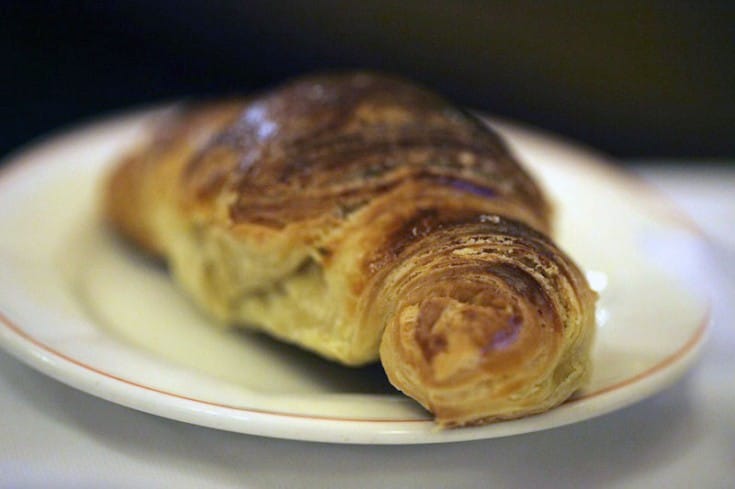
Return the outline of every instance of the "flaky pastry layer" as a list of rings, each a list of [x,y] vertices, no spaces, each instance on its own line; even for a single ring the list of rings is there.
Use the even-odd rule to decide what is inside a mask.
[[[499,136],[480,121],[431,92],[400,79],[368,73],[353,73],[300,79],[256,97],[178,108],[161,123],[149,140],[123,158],[111,176],[105,198],[106,216],[120,232],[149,252],[165,258],[177,280],[199,305],[224,324],[255,328],[347,365],[360,365],[380,359],[391,382],[431,411],[442,426],[475,424],[543,411],[565,400],[582,385],[589,373],[589,352],[594,330],[594,295],[577,266],[549,240],[551,210],[541,190],[517,162]]]

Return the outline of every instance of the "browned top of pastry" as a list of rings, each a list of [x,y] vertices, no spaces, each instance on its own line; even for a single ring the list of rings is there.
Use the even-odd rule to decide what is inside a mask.
[[[486,198],[500,198],[530,210],[540,222],[547,222],[549,209],[538,187],[518,165],[499,137],[473,116],[453,106],[436,94],[398,78],[366,73],[306,77],[248,100],[231,123],[214,137],[188,162],[183,174],[183,204],[198,207],[213,205],[227,195],[227,214],[232,224],[249,223],[279,228],[298,221],[330,217],[342,219],[375,196],[410,182],[425,181],[463,193]]]

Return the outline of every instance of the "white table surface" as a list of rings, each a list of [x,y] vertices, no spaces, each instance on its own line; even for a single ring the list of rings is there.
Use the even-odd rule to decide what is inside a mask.
[[[702,274],[715,302],[709,340],[697,365],[678,384],[636,405],[599,418],[543,432],[492,440],[425,446],[356,446],[287,441],[216,431],[143,414],[91,396],[47,378],[0,350],[0,488],[33,487],[284,487],[344,488],[359,487],[600,487],[735,488],[735,254],[735,167],[658,165],[636,166],[636,170],[690,213],[711,239],[712,259]]]

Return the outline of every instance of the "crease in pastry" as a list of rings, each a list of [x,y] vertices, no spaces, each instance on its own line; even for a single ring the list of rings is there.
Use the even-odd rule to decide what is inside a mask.
[[[250,99],[233,100],[182,109],[166,119],[149,140],[122,159],[109,180],[105,198],[106,214],[114,227],[144,249],[165,259],[179,284],[221,324],[255,328],[349,366],[381,360],[391,383],[431,411],[441,426],[478,424],[540,412],[561,403],[583,384],[590,371],[589,351],[594,332],[594,295],[578,267],[547,236],[551,231],[551,209],[541,189],[518,163],[498,135],[480,121],[427,90],[397,78],[360,72],[300,79]]]

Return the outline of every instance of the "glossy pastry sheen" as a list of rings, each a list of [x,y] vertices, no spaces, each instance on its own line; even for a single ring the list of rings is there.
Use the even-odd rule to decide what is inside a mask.
[[[350,366],[380,359],[391,382],[431,411],[442,426],[474,424],[544,411],[568,398],[588,377],[590,346],[594,330],[594,294],[573,262],[550,241],[550,208],[540,190],[493,131],[433,93],[402,80],[373,74],[357,73],[299,79],[255,98],[176,109],[154,132],[152,138],[123,159],[109,181],[105,200],[108,220],[135,243],[165,258],[178,281],[204,309],[224,323],[255,328]]]

